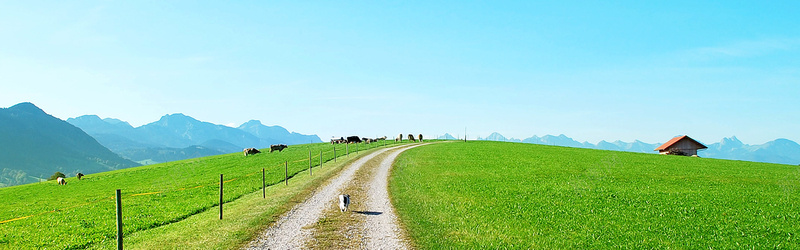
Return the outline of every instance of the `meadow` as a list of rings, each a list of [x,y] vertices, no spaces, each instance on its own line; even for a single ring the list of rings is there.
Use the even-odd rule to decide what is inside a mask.
[[[157,231],[200,214],[212,221],[217,221],[219,201],[219,188],[220,174],[224,174],[224,204],[233,203],[247,195],[250,208],[264,202],[255,203],[251,201],[262,199],[262,168],[266,171],[265,179],[266,185],[271,187],[270,195],[281,195],[285,175],[284,162],[288,162],[289,184],[299,177],[309,176],[309,150],[314,174],[319,171],[320,151],[323,162],[333,162],[333,145],[326,143],[292,145],[282,152],[269,153],[267,149],[261,153],[245,157],[242,152],[159,164],[88,175],[81,180],[67,178],[68,185],[60,186],[53,181],[10,187],[0,189],[0,245],[1,249],[34,249],[49,248],[64,249],[107,248],[116,246],[115,189],[122,189],[124,235],[146,235],[138,242],[154,241],[160,234],[149,234],[144,232]],[[357,146],[335,145],[338,161],[347,161],[357,154],[356,148],[362,150],[375,148],[384,143],[374,143],[369,145],[363,144]],[[180,230],[196,230],[191,224]],[[222,247],[227,248],[242,243],[234,242]],[[283,204],[273,204],[271,212],[280,213],[273,208]],[[242,212],[247,210],[241,206],[233,209]],[[239,236],[247,240],[251,235]],[[350,156],[345,158],[346,151],[350,151]],[[394,142],[386,142],[387,147]],[[264,226],[256,224],[256,229]],[[290,199],[282,196],[283,201]]]
[[[396,162],[390,180],[390,193],[398,214],[416,247],[423,249],[454,248],[508,248],[531,249],[562,248],[594,249],[601,248],[783,248],[800,249],[800,166],[622,152],[515,143],[472,141],[433,144],[408,150]]]

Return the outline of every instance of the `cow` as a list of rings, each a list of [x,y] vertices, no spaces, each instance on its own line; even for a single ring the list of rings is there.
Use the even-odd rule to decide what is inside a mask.
[[[331,144],[340,144],[345,142],[345,139],[342,137],[338,138],[340,139],[331,139]]]
[[[418,135],[419,142],[423,142],[423,135],[421,134]]]
[[[254,148],[248,148],[243,150],[244,156],[245,156],[256,154],[261,152],[258,149]]]
[[[270,146],[270,153],[274,151],[277,151],[282,152],[282,150],[288,148],[288,146],[284,144],[274,144]]]
[[[66,185],[67,183],[65,179],[66,178],[60,177],[59,177],[56,179],[58,184],[61,185]]]
[[[416,140],[413,135],[414,134],[408,134],[408,140],[414,142],[416,142]]]
[[[387,138],[387,136],[384,136],[382,137],[376,139],[380,141],[382,140],[386,140]]]
[[[360,136],[348,136],[346,139],[347,143],[358,143],[362,142],[360,138],[358,137]]]
[[[400,133],[396,139],[395,137],[395,141],[397,142],[401,142],[403,137],[402,132],[401,135]]]
[[[81,173],[77,173],[76,176],[78,180],[81,180],[84,175],[85,177],[85,175]]]
[[[347,194],[341,194],[343,195],[339,195],[339,207],[341,212],[348,211],[348,209],[350,202],[350,196]]]

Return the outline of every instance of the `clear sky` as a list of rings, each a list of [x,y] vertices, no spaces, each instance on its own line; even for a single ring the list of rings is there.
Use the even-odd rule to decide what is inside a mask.
[[[471,139],[497,132],[513,138],[564,134],[580,141],[640,140],[651,143],[664,142],[673,136],[686,134],[709,144],[734,135],[747,144],[758,144],[779,138],[800,141],[800,1],[314,1],[0,1],[0,108],[27,101],[62,119],[89,114],[120,119],[137,126],[155,121],[165,114],[180,113],[217,124],[236,126],[253,119],[305,134],[317,134],[323,139],[349,135],[376,136],[416,133],[432,136],[447,133],[463,136],[465,126]]]

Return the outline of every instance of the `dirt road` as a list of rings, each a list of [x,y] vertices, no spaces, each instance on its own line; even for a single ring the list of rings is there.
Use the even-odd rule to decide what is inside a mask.
[[[318,189],[306,200],[299,204],[284,215],[258,238],[249,244],[248,249],[292,249],[323,248],[332,246],[327,241],[345,241],[345,245],[366,249],[407,249],[402,230],[398,225],[395,213],[389,199],[387,188],[389,171],[394,160],[402,151],[425,144],[414,144],[381,149],[359,159],[343,169],[340,174]],[[329,215],[340,216],[346,216],[351,220],[332,225],[334,231],[343,232],[341,237],[335,234],[331,237],[321,239],[317,232],[320,219]],[[345,191],[354,192],[350,193],[354,204],[351,208],[359,208],[359,210],[347,213],[338,212],[338,195]],[[375,164],[376,160],[380,160],[380,164]]]

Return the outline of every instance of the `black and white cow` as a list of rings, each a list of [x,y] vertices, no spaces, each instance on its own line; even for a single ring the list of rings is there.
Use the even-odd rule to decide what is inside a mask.
[[[362,142],[361,138],[358,136],[349,136],[346,139],[348,144],[349,143],[358,143]]]
[[[258,149],[254,148],[247,148],[243,150],[244,156],[245,156],[256,154],[261,152]]]
[[[278,144],[276,145],[274,144],[270,146],[270,153],[274,151],[277,151],[282,152],[282,150],[288,148],[288,146],[284,144]]]

